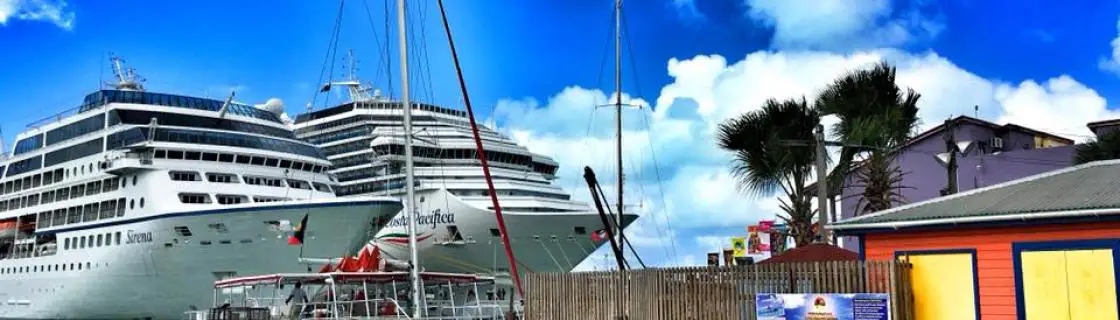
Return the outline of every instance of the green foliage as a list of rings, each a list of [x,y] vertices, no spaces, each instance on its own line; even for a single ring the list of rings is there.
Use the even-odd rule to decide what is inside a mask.
[[[1120,131],[1116,131],[1106,134],[1093,141],[1077,146],[1074,158],[1075,164],[1082,164],[1095,161],[1116,159],[1120,159]]]
[[[813,216],[810,193],[804,187],[813,169],[815,153],[812,146],[797,146],[796,142],[811,143],[814,139],[813,130],[821,119],[817,110],[809,106],[804,98],[800,100],[792,99],[780,102],[773,99],[766,101],[760,110],[746,113],[737,118],[730,119],[720,125],[717,131],[719,147],[733,153],[732,172],[742,191],[757,196],[770,196],[780,191],[783,196],[780,200],[785,216],[780,216],[790,228],[798,246],[810,243],[814,235],[812,230]]]
[[[917,113],[920,94],[911,89],[902,90],[895,84],[896,68],[882,62],[871,68],[852,71],[837,79],[819,95],[816,104],[822,115],[836,115],[841,121],[830,129],[844,144],[835,170],[830,173],[828,181],[831,192],[837,195],[843,186],[844,179],[855,172],[855,184],[863,189],[857,210],[862,213],[873,212],[889,208],[902,200],[899,193],[902,173],[896,166],[891,151],[905,144],[910,138],[918,123]],[[860,164],[854,160],[861,156],[865,158]],[[860,165],[864,167],[860,170],[856,170]]]

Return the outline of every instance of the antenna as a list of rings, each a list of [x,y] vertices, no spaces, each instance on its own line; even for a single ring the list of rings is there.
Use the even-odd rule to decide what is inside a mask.
[[[139,76],[133,67],[126,67],[124,60],[117,56],[110,53],[114,76],[117,78],[118,83],[113,86],[120,90],[144,91],[143,85],[140,83],[145,81],[145,79]]]

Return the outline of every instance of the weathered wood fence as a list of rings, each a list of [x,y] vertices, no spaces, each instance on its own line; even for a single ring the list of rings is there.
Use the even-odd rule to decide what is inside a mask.
[[[830,262],[790,263],[727,267],[702,267],[649,269],[621,272],[544,273],[529,274],[526,280],[525,316],[530,320],[596,320],[619,319],[638,320],[735,319],[755,319],[755,293],[890,293],[890,313],[893,320],[913,320],[913,304],[909,276],[910,264],[899,261],[837,261]]]

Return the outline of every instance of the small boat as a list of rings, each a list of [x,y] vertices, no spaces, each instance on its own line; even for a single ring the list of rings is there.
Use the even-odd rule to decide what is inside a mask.
[[[494,278],[469,274],[420,272],[425,298],[421,303],[422,316],[418,318],[408,316],[412,305],[410,289],[412,280],[409,272],[326,272],[322,273],[286,273],[251,276],[224,279],[214,282],[214,306],[207,310],[192,310],[185,313],[185,318],[191,320],[246,319],[442,319],[450,320],[508,319],[515,314],[521,314],[521,306],[513,306],[512,294],[509,301],[495,300],[490,297],[482,297],[477,294],[494,288]],[[300,284],[310,301],[303,303],[286,301],[296,284]]]

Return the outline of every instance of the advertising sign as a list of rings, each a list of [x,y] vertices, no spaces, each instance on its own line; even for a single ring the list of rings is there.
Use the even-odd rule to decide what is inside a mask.
[[[889,295],[881,293],[867,294],[769,294],[761,293],[757,295],[756,314],[758,320],[890,320],[889,307]]]
[[[718,253],[708,253],[707,256],[707,265],[710,266],[719,266],[720,262],[720,254]]]
[[[731,244],[733,252],[733,257],[745,257],[747,254],[747,245],[745,237],[731,237]]]

